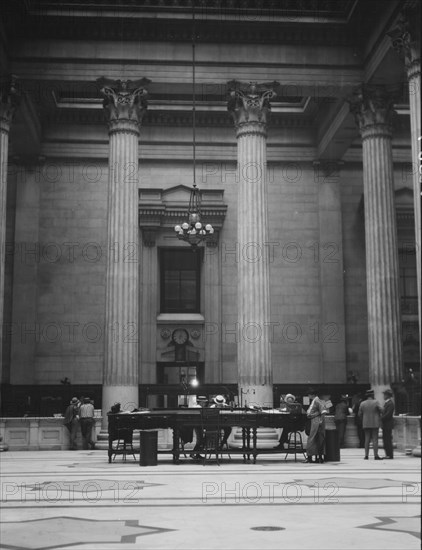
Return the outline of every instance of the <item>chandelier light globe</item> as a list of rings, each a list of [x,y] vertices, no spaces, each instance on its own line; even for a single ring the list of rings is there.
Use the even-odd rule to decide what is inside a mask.
[[[189,224],[186,222],[184,222],[181,227],[184,230],[182,231],[187,231],[189,228]]]
[[[180,225],[176,225],[174,229],[177,233],[179,233],[183,230],[182,229]]]
[[[199,222],[198,221],[195,225],[195,229],[200,230],[202,228],[202,224]]]
[[[205,226],[205,230],[207,231],[211,231],[211,229],[213,229],[211,225],[212,224],[208,224]]]

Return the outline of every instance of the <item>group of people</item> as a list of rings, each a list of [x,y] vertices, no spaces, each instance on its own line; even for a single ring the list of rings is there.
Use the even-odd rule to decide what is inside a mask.
[[[70,445],[70,450],[77,450],[77,436],[79,425],[81,430],[82,440],[84,450],[91,449],[95,449],[95,444],[92,438],[92,434],[95,422],[94,417],[94,406],[92,400],[88,397],[84,397],[80,399],[73,397],[65,411],[64,424],[69,431]]]
[[[370,442],[372,441],[375,460],[389,459],[393,459],[393,444],[392,437],[394,422],[393,418],[395,407],[393,397],[393,393],[390,389],[386,389],[383,393],[385,401],[383,408],[375,398],[373,389],[366,392],[366,400],[361,402],[358,411],[358,416],[362,423],[362,427],[365,438],[364,444],[365,450],[364,460],[369,459],[369,450]],[[378,453],[378,430],[382,426],[383,442],[385,457],[380,457]]]
[[[383,393],[385,402],[383,407],[375,398],[373,390],[368,390],[365,395],[366,399],[359,402],[356,412],[356,417],[364,438],[365,459],[369,459],[369,448],[372,441],[375,460],[393,459],[393,444],[392,437],[394,421],[393,417],[395,408],[392,390],[386,389]],[[306,463],[324,463],[325,447],[325,418],[329,411],[326,401],[321,398],[317,389],[309,388],[308,393],[310,404],[306,412],[307,418],[309,423],[306,432],[308,436],[306,448]],[[339,446],[343,448],[347,421],[347,416],[353,412],[349,405],[347,395],[342,395],[340,401],[335,408],[334,419],[339,438]],[[295,395],[287,394],[280,405],[280,409],[289,411],[296,400]],[[385,457],[380,457],[378,453],[378,433],[380,426],[382,428]],[[289,430],[283,429],[279,442],[275,449],[283,449],[288,440]]]

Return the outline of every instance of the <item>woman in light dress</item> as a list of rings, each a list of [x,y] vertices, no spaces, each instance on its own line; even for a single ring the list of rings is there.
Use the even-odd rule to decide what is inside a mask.
[[[307,411],[307,416],[311,421],[311,426],[306,448],[307,456],[306,463],[318,462],[324,462],[325,446],[325,416],[328,412],[324,401],[318,397],[318,392],[316,389],[310,388],[308,393],[311,403]],[[314,456],[316,460],[312,460]]]

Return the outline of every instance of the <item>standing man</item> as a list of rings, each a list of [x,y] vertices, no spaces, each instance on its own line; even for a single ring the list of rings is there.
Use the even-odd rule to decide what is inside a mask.
[[[363,395],[361,393],[355,394],[352,399],[352,411],[354,415],[354,421],[357,431],[359,442],[359,448],[364,448],[364,444],[365,438],[362,426],[362,420],[359,416],[358,413],[360,405],[363,400]]]
[[[393,394],[391,390],[388,389],[383,392],[385,401],[384,406],[383,412],[381,418],[382,422],[383,440],[384,449],[386,456],[383,458],[389,459],[393,459],[393,446],[392,435],[394,424],[394,420],[393,416],[395,408],[395,404],[393,398]]]
[[[80,408],[80,420],[83,443],[83,449],[85,450],[89,448],[95,449],[95,444],[92,439],[92,432],[94,424],[94,408],[89,397],[84,397],[83,401],[84,401]]]
[[[79,421],[79,411],[80,403],[77,397],[73,397],[70,402],[70,403],[65,412],[64,419],[64,424],[69,431],[70,445],[70,450],[76,450],[77,448],[76,440]]]
[[[347,417],[349,413],[348,400],[348,395],[342,395],[340,402],[336,405],[335,410],[334,420],[338,434],[339,440],[339,444],[340,448],[344,448],[345,434],[347,423]]]
[[[371,439],[373,444],[374,458],[376,460],[383,460],[378,454],[378,434],[381,421],[382,408],[379,402],[374,397],[374,391],[369,389],[366,393],[366,400],[361,403],[359,409],[358,414],[362,421],[362,425],[365,436],[365,460],[369,459],[369,448]]]

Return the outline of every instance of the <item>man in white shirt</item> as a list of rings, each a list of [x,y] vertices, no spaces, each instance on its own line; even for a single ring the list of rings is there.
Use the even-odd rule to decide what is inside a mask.
[[[95,449],[95,444],[92,439],[92,432],[94,425],[94,407],[89,397],[85,397],[83,401],[84,401],[80,408],[79,417],[80,415],[80,421],[83,443],[83,449],[89,449],[87,448]]]

